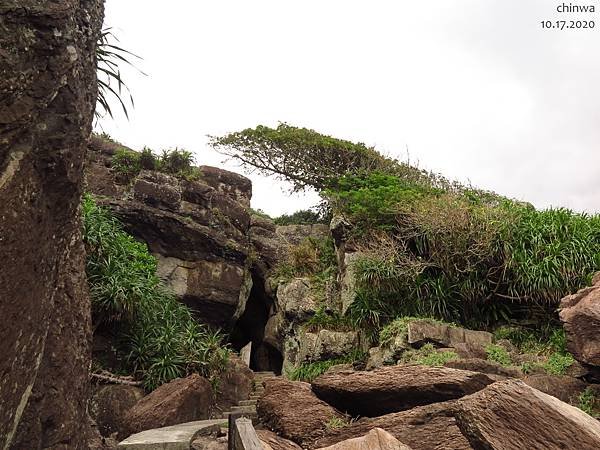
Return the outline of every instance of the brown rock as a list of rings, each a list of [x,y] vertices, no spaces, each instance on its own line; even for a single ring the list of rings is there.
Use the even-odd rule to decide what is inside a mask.
[[[587,385],[586,383],[578,379],[567,376],[562,376],[542,374],[537,374],[535,375],[529,375],[522,378],[522,381],[529,386],[547,394],[557,398],[566,403],[577,404],[579,394],[586,389]]]
[[[282,378],[270,378],[264,381],[265,390],[257,405],[257,411],[261,420],[266,426],[280,435],[301,445],[323,435],[332,419],[344,419],[345,417],[328,404],[318,399],[312,391],[308,383],[290,381]]]
[[[246,207],[249,207],[252,194],[252,185],[249,179],[239,174],[218,168],[209,166],[200,166],[201,175],[202,181],[214,188],[219,192],[227,195]]]
[[[449,361],[444,364],[443,366],[457,369],[483,373],[490,375],[496,375],[509,378],[519,378],[523,376],[523,372],[517,367],[505,367],[495,362],[476,358],[472,358],[470,359],[461,359]]]
[[[329,431],[326,436],[316,441],[311,447],[315,448],[329,446],[347,439],[362,436],[374,428],[378,427],[384,429],[396,438],[414,450],[472,450],[471,446],[458,428],[454,415],[456,407],[456,401],[449,401],[415,408],[404,412],[390,414],[375,418],[363,419],[342,428]]]
[[[134,386],[120,385],[109,385],[99,386],[92,398],[90,402],[90,415],[95,421],[99,431],[102,436],[107,437],[114,433],[122,434],[126,431],[124,426],[126,413],[145,395],[143,389]]]
[[[399,365],[384,367],[367,372],[347,371],[322,375],[313,381],[312,388],[317,396],[336,408],[353,416],[365,416],[372,417],[409,409],[417,406],[459,398],[477,391],[492,383],[492,379],[485,374],[449,368],[414,365]]]
[[[239,401],[248,399],[253,386],[253,381],[254,377],[253,373],[245,363],[239,358],[232,355],[229,359],[226,368],[219,378],[219,382],[217,387],[216,402],[216,408],[220,411],[228,411],[232,406],[237,405]]]
[[[198,420],[208,419],[213,401],[213,394],[212,387],[209,381],[197,374],[193,374],[185,378],[179,378],[163,385],[136,403],[125,415],[125,424],[127,435],[150,429],[157,428]]]
[[[402,443],[392,435],[386,431],[380,428],[374,428],[365,435],[361,437],[349,439],[327,447],[322,448],[319,450],[411,450],[409,447]]]
[[[567,348],[579,362],[600,367],[600,284],[597,285],[583,289],[576,293],[568,296],[561,300],[559,315],[564,327],[567,337]]]
[[[496,450],[557,450],[562,449],[597,450],[600,446],[600,423],[580,410],[544,393],[530,387],[519,380],[506,380],[494,384],[481,391],[458,401],[459,407],[456,413],[457,423],[474,448]]]
[[[89,392],[88,382],[90,327],[90,306],[85,277],[84,249],[81,243],[79,209],[86,142],[90,135],[97,90],[94,55],[102,21],[103,2],[99,0],[66,1],[58,0],[50,2],[5,0],[0,3],[0,259],[0,309],[3,315],[0,330],[0,449],[87,448],[89,430],[86,409]]]
[[[466,344],[476,347],[485,347],[493,342],[493,336],[490,332],[470,330],[448,324],[426,320],[413,320],[408,323],[408,342],[411,344],[419,345],[431,342],[444,347],[453,347],[457,344]]]
[[[289,440],[283,438],[268,430],[256,430],[259,439],[264,446],[266,446],[267,450],[301,450],[301,447],[295,443]]]

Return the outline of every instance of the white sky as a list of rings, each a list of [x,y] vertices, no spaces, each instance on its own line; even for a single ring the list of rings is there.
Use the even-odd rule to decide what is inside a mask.
[[[128,122],[123,115],[101,121],[102,128],[123,143],[137,149],[145,145],[157,150],[177,146],[193,151],[199,164],[213,165],[243,172],[233,163],[222,164],[223,158],[208,148],[206,134],[218,135],[261,124],[275,126],[281,121],[371,145],[384,152],[406,159],[407,147],[411,161],[428,170],[543,207],[554,205],[600,213],[600,14],[557,14],[558,0],[359,0],[217,0],[207,1],[107,0],[105,25],[113,27],[123,47],[145,58],[139,65],[148,77],[124,69],[124,75],[134,95],[135,105]],[[275,215],[313,205],[318,196],[289,197],[278,181],[251,175],[254,185],[253,206]],[[595,19],[597,26],[592,30],[541,30],[541,20]],[[586,0],[578,3],[600,5],[596,0]]]

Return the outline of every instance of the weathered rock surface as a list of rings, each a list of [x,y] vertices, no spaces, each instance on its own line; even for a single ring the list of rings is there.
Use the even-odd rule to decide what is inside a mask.
[[[425,320],[415,320],[409,322],[407,327],[408,331],[408,344],[418,345],[430,342],[443,347],[454,347],[458,344],[465,344],[473,346],[485,347],[493,342],[493,336],[490,332],[471,330],[454,326],[449,324]]]
[[[161,386],[135,404],[125,415],[126,435],[140,432],[146,430],[205,419],[208,419],[213,401],[212,387],[209,381],[197,374],[193,374],[185,378],[179,378]]]
[[[301,278],[296,278],[284,284],[280,285],[277,291],[277,302],[288,321],[296,321],[301,322],[310,318],[317,311],[317,302],[312,293],[311,289],[310,280]]]
[[[469,359],[459,359],[446,362],[444,365],[446,367],[475,372],[479,372],[491,375],[495,375],[508,378],[519,378],[523,376],[523,372],[517,367],[506,367],[492,361],[475,358]]]
[[[82,184],[82,168],[87,140],[90,134],[97,90],[96,85],[95,50],[103,16],[103,2],[98,0],[67,1],[59,0],[51,2],[7,0],[0,2],[0,217],[0,259],[3,263],[0,273],[0,308],[3,320],[0,330],[0,449],[86,448],[89,434],[87,416],[90,321],[90,306],[85,279],[84,258],[78,213]]]
[[[458,401],[459,407],[456,413],[457,422],[462,431],[468,438],[473,448],[497,450],[549,450],[568,449],[591,450],[600,448],[600,423],[580,410],[533,388],[518,380],[506,380],[494,384],[481,391]]]
[[[327,447],[322,448],[319,450],[411,450],[409,447],[399,441],[392,435],[386,431],[380,428],[374,428],[365,435],[361,437],[349,439]]]
[[[254,374],[244,362],[239,358],[232,355],[229,358],[226,368],[219,378],[216,399],[216,407],[217,411],[227,411],[233,406],[238,405],[239,401],[248,399],[253,387]]]
[[[585,288],[577,292],[562,299],[560,305],[560,311],[559,315],[564,327],[567,338],[567,348],[579,362],[595,366],[600,366],[600,333],[597,332],[600,330],[600,281],[593,286]]]
[[[301,450],[301,447],[295,443],[289,440],[283,438],[272,432],[268,430],[255,430],[261,442],[266,448],[266,450]]]
[[[194,310],[201,321],[216,326],[228,328],[243,312],[253,283],[248,268],[250,216],[247,209],[251,195],[251,181],[240,175],[220,169],[203,166],[199,168],[200,180],[190,181],[155,171],[143,170],[131,180],[122,180],[111,168],[111,155],[120,145],[95,137],[86,168],[87,189],[94,194],[109,196],[99,201],[111,208],[124,224],[127,231],[145,242],[158,259],[158,274],[183,302]]]
[[[543,374],[536,374],[534,375],[528,375],[522,378],[522,381],[529,386],[549,395],[557,398],[564,402],[572,404],[578,404],[578,395],[586,389],[587,384],[579,379],[567,376],[563,376]]]
[[[318,397],[341,411],[347,412],[354,417],[358,415],[372,417],[409,409],[417,406],[454,399],[476,392],[490,384],[494,381],[485,374],[449,368],[414,365],[398,365],[383,367],[369,372],[351,371],[324,374],[313,381],[312,388]]]
[[[260,419],[266,426],[284,438],[289,439],[301,445],[311,441],[324,434],[328,424],[333,419],[344,419],[345,417],[331,406],[316,397],[308,383],[290,381],[280,378],[271,378],[264,381],[265,390],[257,405],[257,411]]]
[[[122,435],[125,431],[125,417],[127,413],[145,394],[143,389],[134,386],[120,385],[105,385],[99,386],[93,395],[89,406],[91,418],[96,422],[100,434],[105,437],[109,436],[114,433]]]
[[[378,427],[383,429],[414,450],[472,450],[471,446],[458,427],[454,415],[456,407],[455,401],[448,401],[415,408],[407,411],[385,415],[380,417],[360,420],[345,427],[328,431],[326,435],[313,443],[312,448],[326,447],[351,438],[362,436],[374,428]]]

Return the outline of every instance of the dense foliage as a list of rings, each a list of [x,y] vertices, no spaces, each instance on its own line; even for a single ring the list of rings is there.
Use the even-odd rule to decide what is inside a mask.
[[[200,175],[199,169],[194,166],[195,161],[192,153],[186,150],[177,148],[162,151],[161,155],[156,155],[152,150],[146,147],[140,152],[133,151],[122,147],[115,152],[112,158],[111,163],[113,169],[128,179],[135,177],[142,169],[149,170],[153,170],[165,173],[190,180],[198,179]]]
[[[426,316],[478,326],[486,326],[504,320],[545,316],[552,313],[561,297],[578,289],[590,281],[590,276],[600,268],[600,217],[574,213],[565,209],[536,210],[529,205],[470,191],[449,191],[413,183],[388,175],[373,173],[368,175],[343,177],[335,186],[325,192],[337,211],[341,212],[355,224],[354,239],[362,255],[353,264],[361,288],[353,305],[354,315],[373,326],[397,316],[411,315]]]
[[[215,148],[266,174],[273,174],[293,183],[295,191],[310,187],[319,190],[335,214],[342,214],[353,226],[351,242],[361,255],[352,265],[358,280],[358,291],[348,314],[356,325],[376,329],[398,316],[417,316],[432,317],[478,327],[492,327],[500,323],[521,320],[547,321],[553,319],[559,299],[588,283],[593,272],[600,269],[600,217],[574,213],[565,209],[536,210],[531,205],[510,200],[492,193],[453,183],[442,177],[383,156],[371,148],[282,123],[276,129],[260,126],[212,140]]]
[[[324,216],[321,212],[310,209],[300,210],[288,215],[289,214],[284,214],[273,219],[273,222],[277,225],[306,225],[322,223],[328,223],[328,217]]]
[[[150,390],[165,382],[196,371],[213,380],[224,366],[228,356],[228,350],[222,347],[220,334],[207,329],[196,322],[188,308],[179,302],[161,283],[156,274],[156,260],[148,251],[147,247],[123,231],[122,226],[107,209],[98,206],[90,196],[86,196],[83,202],[84,238],[87,254],[87,274],[92,298],[93,316],[95,327],[113,332],[126,369],[131,371],[143,381],[145,387]]]

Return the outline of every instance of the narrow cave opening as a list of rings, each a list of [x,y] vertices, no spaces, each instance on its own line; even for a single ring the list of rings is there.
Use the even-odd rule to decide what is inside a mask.
[[[283,357],[278,349],[264,341],[265,333],[265,329],[273,304],[273,300],[265,293],[264,281],[262,277],[252,274],[253,285],[244,312],[232,329],[229,340],[233,348],[238,351],[250,342],[252,343],[250,359],[250,368],[255,371],[271,371],[277,374],[281,374],[283,362]]]

